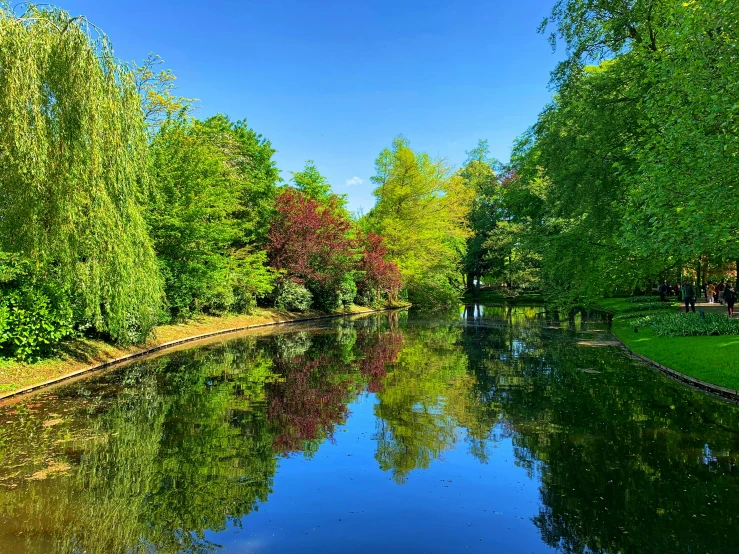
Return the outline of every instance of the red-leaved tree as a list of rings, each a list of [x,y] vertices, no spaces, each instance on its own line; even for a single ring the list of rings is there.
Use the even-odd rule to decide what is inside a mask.
[[[332,196],[327,202],[319,202],[299,191],[288,187],[276,199],[276,212],[268,236],[267,249],[270,265],[279,270],[285,270],[289,279],[305,285],[316,296],[325,295],[337,291],[353,270],[355,255],[354,249],[355,245],[349,234],[351,223],[338,207],[338,198]]]

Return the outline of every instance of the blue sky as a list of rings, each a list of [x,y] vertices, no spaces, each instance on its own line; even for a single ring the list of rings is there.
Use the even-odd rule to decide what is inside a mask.
[[[493,156],[507,161],[512,141],[535,121],[537,114],[552,97],[547,87],[550,72],[562,53],[553,54],[545,37],[536,33],[538,24],[548,13],[555,0],[442,1],[228,0],[193,1],[174,0],[56,0],[59,5],[74,15],[84,14],[108,34],[120,59],[141,60],[151,51],[158,53],[178,78],[179,94],[200,99],[199,117],[223,112],[235,119],[246,118],[250,126],[270,140],[278,152],[276,158],[285,179],[302,168],[305,159],[313,159],[339,193],[348,193],[351,210],[371,208],[375,157],[399,133],[409,138],[412,147],[446,159],[452,165],[459,166],[481,137],[489,140]]]

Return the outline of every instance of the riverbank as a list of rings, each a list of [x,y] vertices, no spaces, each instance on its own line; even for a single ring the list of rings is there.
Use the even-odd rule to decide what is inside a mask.
[[[657,337],[649,326],[639,327],[635,333],[633,320],[614,317],[612,325],[612,332],[629,350],[658,364],[692,378],[725,388],[739,390],[739,335],[671,337]],[[635,304],[629,304],[625,299],[603,299],[596,307],[605,309],[617,316],[625,314]],[[712,305],[699,305],[697,309],[721,311],[726,309]],[[676,302],[670,302],[665,309],[677,312],[682,307]],[[642,311],[639,315],[646,315],[656,311]]]
[[[313,320],[313,319],[375,312],[377,309],[352,305],[349,309],[330,313],[314,311],[295,313],[259,308],[247,315],[228,315],[219,317],[203,315],[195,319],[176,324],[163,325],[156,327],[150,338],[143,344],[124,347],[111,344],[101,340],[86,338],[80,338],[60,344],[59,355],[34,363],[21,363],[14,360],[0,360],[0,400],[14,395],[29,388],[37,388],[49,382],[89,370],[98,366],[115,362],[123,358],[136,357],[171,343],[178,343],[196,337],[202,337],[231,330],[240,330],[254,327]],[[411,305],[402,303],[387,306],[381,309],[403,308]]]

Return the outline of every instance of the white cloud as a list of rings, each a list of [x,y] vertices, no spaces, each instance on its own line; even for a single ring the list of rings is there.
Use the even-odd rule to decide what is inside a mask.
[[[346,186],[362,185],[364,182],[364,180],[356,176],[355,176],[345,182]]]

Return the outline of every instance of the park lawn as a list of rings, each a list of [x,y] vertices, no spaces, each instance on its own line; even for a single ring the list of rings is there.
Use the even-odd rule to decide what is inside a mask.
[[[634,332],[633,319],[613,319],[612,331],[630,350],[662,365],[694,378],[727,388],[739,390],[739,335],[680,337],[663,337],[655,336],[650,327],[638,327],[638,333]],[[617,313],[630,304],[622,299],[605,299],[598,302],[599,306]],[[672,309],[678,309],[677,303],[672,303]],[[641,316],[652,312],[640,312]]]
[[[125,347],[113,345],[102,340],[83,338],[76,339],[62,343],[56,356],[34,363],[22,363],[14,360],[0,359],[0,397],[26,387],[39,384],[86,368],[176,340],[225,330],[289,320],[300,320],[315,317],[330,315],[322,312],[291,313],[272,309],[257,308],[250,315],[227,315],[219,317],[202,315],[187,322],[157,326],[145,344]],[[349,309],[335,312],[348,315],[366,313],[375,311],[374,309],[352,305]],[[407,302],[387,307],[408,307]]]

